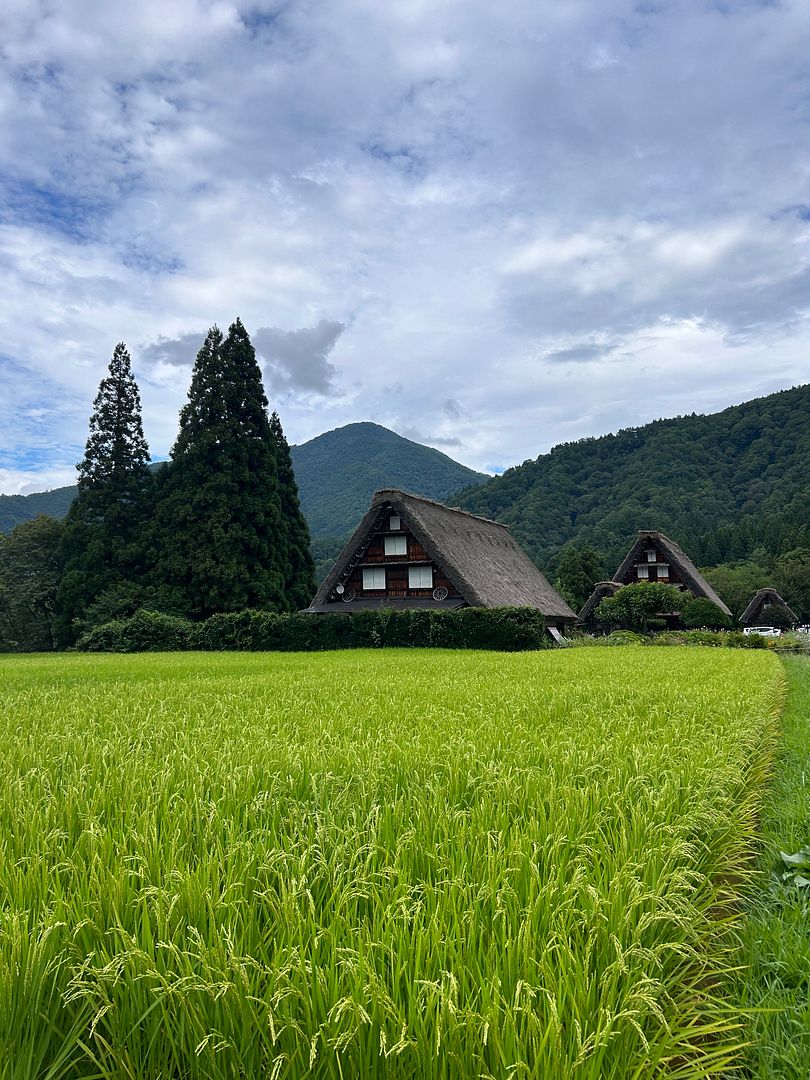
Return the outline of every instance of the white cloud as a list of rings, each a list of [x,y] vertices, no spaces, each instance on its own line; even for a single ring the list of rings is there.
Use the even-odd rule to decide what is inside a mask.
[[[347,421],[367,419],[428,433],[473,467],[522,461],[557,441],[669,414],[714,408],[807,378],[810,217],[806,209],[807,123],[803,99],[810,11],[806,4],[637,4],[627,0],[390,3],[338,0],[326,5],[152,0],[129,6],[95,0],[7,0],[0,86],[0,266],[0,372],[8,359],[1,484],[70,468],[83,448],[90,405],[116,341],[127,340],[142,387],[147,435],[156,456],[167,454],[203,328],[241,316],[265,362],[268,390],[294,443]]]

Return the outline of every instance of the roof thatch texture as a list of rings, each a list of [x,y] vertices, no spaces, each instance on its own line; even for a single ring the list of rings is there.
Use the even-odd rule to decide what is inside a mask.
[[[310,605],[309,611],[338,610],[338,605],[328,602],[338,584],[346,578],[385,514],[390,511],[400,516],[429,556],[444,572],[468,605],[477,607],[526,606],[537,608],[546,616],[562,621],[575,621],[576,615],[511,536],[504,525],[434,501],[394,489],[381,489],[374,494],[370,508],[347,543]]]
[[[613,596],[622,587],[620,582],[612,580],[597,582],[592,593],[579,613],[578,618],[580,622],[584,622],[590,618],[593,612],[604,597]]]
[[[696,596],[708,599],[727,615],[731,616],[730,610],[684,552],[677,544],[662,533],[655,531],[641,531],[631,549],[614,576],[614,580],[626,584],[637,562],[642,561],[641,556],[642,551],[651,544],[667,557],[671,565],[675,568],[683,582]]]
[[[759,622],[762,611],[766,606],[773,606],[782,609],[794,623],[798,623],[799,619],[795,612],[790,608],[778,592],[773,588],[767,588],[759,589],[740,617],[739,621],[743,625],[755,625]]]

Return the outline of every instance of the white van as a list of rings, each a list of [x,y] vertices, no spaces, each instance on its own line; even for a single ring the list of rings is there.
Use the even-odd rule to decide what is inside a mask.
[[[756,634],[765,637],[777,637],[781,636],[783,632],[781,629],[771,626],[752,626],[743,628],[743,635],[749,635]]]

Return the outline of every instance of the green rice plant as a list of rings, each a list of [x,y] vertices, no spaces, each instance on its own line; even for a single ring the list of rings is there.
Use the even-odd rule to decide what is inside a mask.
[[[297,654],[66,655],[0,659],[0,1079],[5,1080],[297,1078],[412,1077],[695,1078],[717,1075],[739,1060],[744,1034],[721,989],[734,955],[735,906],[770,758],[783,688],[781,664],[769,653],[632,647],[515,654],[398,650]]]

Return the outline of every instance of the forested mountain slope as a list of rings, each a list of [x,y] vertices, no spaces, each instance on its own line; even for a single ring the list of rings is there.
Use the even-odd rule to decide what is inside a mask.
[[[759,544],[776,551],[810,544],[810,384],[747,402],[712,415],[691,415],[652,423],[613,434],[560,445],[536,459],[517,466],[479,488],[458,493],[452,501],[472,511],[505,522],[542,568],[553,571],[563,546],[572,541],[591,544],[605,555],[607,567],[618,564],[637,529],[659,529],[675,539],[700,566],[748,557]]]
[[[404,438],[377,424],[365,422],[348,425],[325,433],[303,444],[291,448],[302,507],[314,539],[330,536],[343,536],[354,528],[367,509],[372,493],[382,487],[397,487],[416,494],[441,500],[465,485],[482,483],[489,478],[458,463],[439,451]]]
[[[441,500],[460,488],[485,481],[488,477],[458,463],[439,451],[408,440],[377,424],[355,423],[328,432],[300,445],[290,447],[302,508],[314,539],[344,537],[357,523],[367,508],[373,491],[381,487],[400,487],[413,493]],[[63,518],[76,494],[76,487],[64,487],[26,496],[0,495],[0,532],[9,532],[15,525],[41,514]]]

